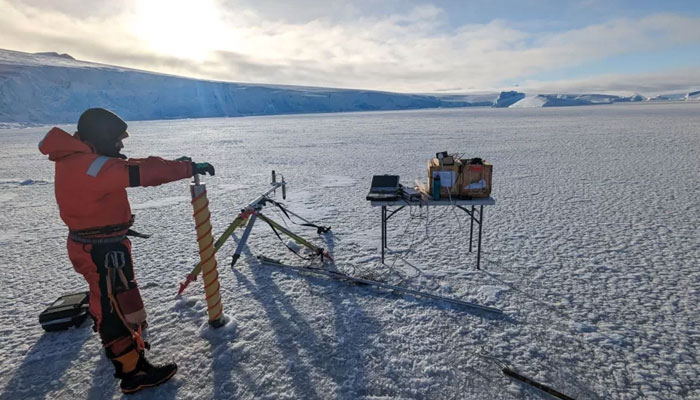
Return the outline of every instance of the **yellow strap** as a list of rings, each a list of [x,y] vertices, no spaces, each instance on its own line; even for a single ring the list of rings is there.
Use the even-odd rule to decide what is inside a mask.
[[[129,289],[128,281],[121,267],[120,269],[119,267],[118,272],[124,286],[124,288],[125,290]]]
[[[140,351],[145,349],[145,345],[141,336],[141,325],[139,325],[138,331],[134,331],[126,320],[121,311],[119,307],[118,303],[111,293],[109,295],[110,303],[112,307],[116,312],[118,316],[124,325],[129,331],[133,339],[135,340],[137,349]]]
[[[114,313],[114,306],[112,301],[113,297],[112,280],[112,276],[111,269],[107,269],[107,276],[106,283],[108,296],[110,299],[110,311]]]

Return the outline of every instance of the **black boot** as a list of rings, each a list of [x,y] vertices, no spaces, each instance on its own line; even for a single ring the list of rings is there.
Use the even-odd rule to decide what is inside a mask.
[[[121,376],[122,380],[120,386],[123,393],[128,394],[134,393],[146,388],[157,386],[169,380],[177,372],[177,365],[172,363],[156,366],[151,365],[142,354],[135,370]]]

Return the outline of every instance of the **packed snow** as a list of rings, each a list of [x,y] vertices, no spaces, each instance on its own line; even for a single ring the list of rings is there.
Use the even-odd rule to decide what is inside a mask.
[[[527,96],[508,106],[511,108],[534,108],[543,107],[547,101],[545,97],[540,95],[533,96]]]
[[[194,281],[180,299],[174,294],[198,259],[188,182],[182,181],[153,188],[128,189],[137,215],[135,229],[154,236],[133,241],[136,272],[149,315],[150,360],[175,360],[180,370],[170,382],[130,398],[245,399],[546,399],[547,395],[501,374],[500,363],[577,399],[700,399],[700,322],[699,147],[700,103],[647,103],[548,109],[504,109],[489,108],[133,122],[125,146],[129,156],[159,155],[172,159],[185,155],[215,164],[218,175],[206,178],[215,235],[220,235],[243,206],[267,188],[272,168],[289,182],[287,207],[305,218],[334,227],[325,236],[289,223],[289,228],[331,251],[336,262],[326,268],[503,309],[504,316],[471,310],[439,301],[394,294],[364,286],[355,286],[259,263],[254,256],[263,255],[304,266],[263,223],[256,224],[246,250],[233,271],[229,265],[240,231],[219,251],[218,260],[227,325],[217,331],[208,328],[202,280]],[[98,339],[87,324],[65,332],[43,333],[36,316],[61,294],[86,289],[83,279],[73,271],[65,249],[66,229],[59,218],[53,195],[53,166],[35,147],[49,127],[3,130],[0,169],[1,234],[0,301],[0,399],[106,399],[122,397]],[[389,248],[386,265],[379,262],[380,214],[364,200],[372,174],[397,173],[405,184],[426,177],[426,160],[443,149],[493,162],[495,207],[485,207],[482,270],[475,270],[476,254],[468,252],[468,219],[457,208],[404,209],[389,220]],[[271,206],[264,211],[279,222],[283,217]]]

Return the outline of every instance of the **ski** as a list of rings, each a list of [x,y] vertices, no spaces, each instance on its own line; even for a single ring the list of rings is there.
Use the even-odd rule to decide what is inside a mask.
[[[555,397],[559,398],[563,400],[576,400],[568,395],[562,393],[555,390],[550,387],[540,383],[530,378],[520,374],[508,368],[503,368],[502,371],[504,375],[511,377],[525,383],[542,391]]]
[[[424,297],[459,305],[465,307],[498,314],[503,314],[502,310],[456,299],[432,294],[416,290],[406,288],[368,279],[350,276],[342,273],[318,268],[303,266],[299,266],[284,264],[277,260],[262,256],[257,256],[258,260],[263,264],[280,267],[293,269],[298,271],[327,276],[327,277],[341,281],[363,284],[403,293],[417,297]]]

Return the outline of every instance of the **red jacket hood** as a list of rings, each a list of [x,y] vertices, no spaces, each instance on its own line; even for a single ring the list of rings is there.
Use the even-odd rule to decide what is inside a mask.
[[[42,154],[48,155],[51,161],[55,161],[68,156],[79,153],[93,153],[93,152],[89,145],[81,141],[77,138],[59,128],[55,127],[51,129],[39,143],[39,149]]]

